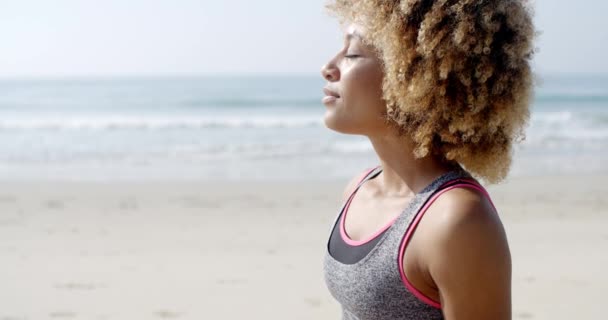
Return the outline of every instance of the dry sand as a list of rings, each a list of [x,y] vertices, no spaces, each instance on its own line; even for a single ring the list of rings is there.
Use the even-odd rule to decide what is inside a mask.
[[[322,260],[330,224],[336,215],[345,181],[323,182],[245,182],[237,184],[196,182],[5,182],[0,185],[0,320],[41,319],[339,319],[339,307],[325,288],[322,276]],[[607,175],[578,177],[562,176],[519,178],[488,188],[503,218],[510,242],[513,258],[513,319],[606,319],[604,302],[608,288],[608,196]]]

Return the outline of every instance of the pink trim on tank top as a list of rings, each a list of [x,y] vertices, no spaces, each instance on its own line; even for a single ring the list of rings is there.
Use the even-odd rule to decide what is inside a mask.
[[[395,221],[397,217],[388,222],[388,223],[373,234],[365,239],[359,240],[354,240],[349,237],[346,232],[345,227],[345,219],[351,202],[354,195],[355,191],[348,201],[341,218],[340,225],[340,233],[343,240],[348,244],[352,246],[358,246],[363,245],[373,240],[381,234],[391,226]]]
[[[390,221],[384,226],[373,234],[365,239],[359,240],[354,240],[349,237],[346,232],[345,227],[345,220],[348,210],[356,192],[358,191],[358,188],[355,188],[349,197],[345,206],[341,217],[340,218],[340,234],[343,241],[349,245],[354,246],[360,246],[365,244],[373,240],[392,225],[396,221],[397,217]],[[360,184],[372,171],[376,170],[379,166],[367,171],[363,177],[358,184]]]
[[[417,226],[425,213],[433,202],[443,193],[456,188],[461,187],[472,188],[482,192],[489,201],[496,212],[496,208],[493,203],[487,191],[482,187],[473,181],[464,179],[458,179],[456,180],[449,181],[442,185],[444,185],[456,181],[469,181],[475,184],[475,185],[460,183],[453,185],[442,190],[431,198],[423,207],[415,218],[401,243],[399,250],[398,266],[402,281],[406,287],[413,295],[426,304],[436,308],[441,309],[441,305],[440,302],[434,300],[426,295],[416,288],[414,286],[407,278],[403,269],[403,258],[407,244],[408,244]]]

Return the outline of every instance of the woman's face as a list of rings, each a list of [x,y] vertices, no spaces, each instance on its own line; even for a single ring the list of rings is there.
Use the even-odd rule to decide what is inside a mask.
[[[382,97],[382,89],[383,71],[381,62],[374,50],[363,42],[365,35],[364,31],[358,25],[350,25],[347,29],[344,46],[334,57],[323,66],[321,71],[322,75],[327,81],[324,92],[323,104],[327,107],[324,119],[325,124],[328,128],[342,133],[367,135],[368,136],[380,133],[387,129],[385,119],[386,105]]]

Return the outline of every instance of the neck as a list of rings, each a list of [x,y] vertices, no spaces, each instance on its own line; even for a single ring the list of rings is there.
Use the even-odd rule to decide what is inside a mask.
[[[413,144],[409,140],[392,135],[388,136],[376,137],[369,137],[377,155],[382,168],[382,174],[378,177],[381,184],[381,190],[388,196],[410,196],[421,191],[439,176],[449,171],[453,168],[435,157],[429,156],[422,158],[416,159],[413,153]]]

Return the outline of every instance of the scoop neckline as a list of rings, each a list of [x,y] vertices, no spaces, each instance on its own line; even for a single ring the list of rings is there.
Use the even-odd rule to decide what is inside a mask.
[[[387,238],[390,232],[396,228],[393,227],[397,224],[397,220],[401,219],[405,216],[405,212],[410,211],[414,205],[417,201],[417,198],[428,192],[431,187],[436,184],[436,182],[445,177],[453,174],[457,174],[465,171],[459,168],[455,168],[441,175],[430,183],[430,184],[418,193],[416,193],[414,197],[405,207],[399,214],[395,220],[395,222],[391,225],[379,236],[380,238],[376,244],[373,247],[366,255],[356,262],[351,264],[345,263],[333,257],[329,252],[329,243],[327,243],[327,248],[326,253],[332,261],[346,267],[356,267],[362,264],[371,258],[381,245]],[[366,179],[361,182],[357,188],[361,186],[365,181],[370,180],[366,178]],[[418,213],[416,212],[412,215],[414,216]],[[340,223],[339,219],[336,223]],[[376,168],[380,168],[382,170],[380,166]],[[340,220],[342,219],[340,216]]]
[[[428,191],[438,181],[451,174],[462,171],[457,168],[445,172],[434,179],[419,192],[414,193],[414,195],[394,218],[370,235],[360,240],[356,240],[349,237],[345,227],[346,216],[351,203],[354,197],[359,190],[365,183],[378,177],[383,171],[382,166],[376,166],[364,180],[359,183],[357,187],[352,193],[347,200],[340,215],[339,222],[338,220],[340,236],[347,245],[355,247],[364,245],[375,240],[379,237],[388,232],[400,217],[404,215],[404,214],[420,195]],[[378,173],[373,171],[378,170]]]

